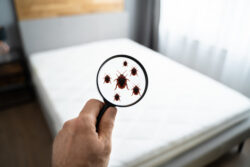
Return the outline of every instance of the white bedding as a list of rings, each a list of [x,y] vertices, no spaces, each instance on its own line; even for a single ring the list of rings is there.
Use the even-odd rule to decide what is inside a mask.
[[[170,59],[127,39],[117,39],[97,42],[34,54],[29,57],[34,82],[40,97],[46,109],[46,116],[50,121],[50,126],[54,134],[59,131],[65,121],[77,116],[85,103],[88,99],[93,98],[101,99],[96,87],[96,73],[101,63],[108,57],[118,54],[128,54],[138,59],[145,67],[148,73],[149,79],[149,84],[148,91],[143,99],[139,103],[134,106],[126,108],[119,108],[113,135],[113,148],[110,161],[110,166],[126,166],[133,165],[160,153],[175,150],[175,154],[168,156],[170,157],[180,153],[200,142],[204,141],[245,118],[249,115],[250,104],[249,99],[229,88],[201,74],[172,61]]]

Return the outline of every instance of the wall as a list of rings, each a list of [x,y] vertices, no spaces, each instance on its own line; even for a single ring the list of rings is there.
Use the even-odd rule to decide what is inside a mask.
[[[128,16],[127,12],[120,12],[112,13],[108,12],[106,13],[100,13],[90,14],[76,15],[61,17],[56,17],[43,19],[29,20],[24,20],[19,23],[23,44],[26,53],[29,55],[32,53],[59,48],[87,43],[95,41],[108,39],[119,38],[128,38]]]
[[[12,0],[0,0],[0,25],[6,27],[8,39],[7,41],[11,47],[20,47],[21,45],[21,41],[19,35],[19,31],[17,25],[15,11],[14,7],[13,2]],[[143,9],[145,5],[144,6],[143,0],[125,0],[125,10],[128,12],[129,16],[129,38],[136,41],[140,42],[141,36],[142,36],[141,31],[144,27],[143,26]]]
[[[16,22],[16,18],[14,10],[14,8],[13,4],[11,0],[0,0],[0,25],[5,27],[7,32],[7,43],[12,47],[20,47],[21,45],[19,34]]]

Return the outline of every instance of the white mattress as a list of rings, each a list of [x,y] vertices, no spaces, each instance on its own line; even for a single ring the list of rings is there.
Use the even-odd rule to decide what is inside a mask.
[[[101,99],[96,87],[96,74],[99,67],[102,62],[109,57],[118,54],[128,54],[138,59],[145,67],[148,73],[149,79],[149,84],[148,91],[143,99],[139,103],[134,106],[126,108],[119,108],[113,135],[113,148],[110,161],[110,166],[136,166],[152,159],[159,154],[169,154],[169,159],[177,155],[199,143],[210,138],[240,121],[248,117],[250,105],[249,99],[235,91],[199,73],[185,67],[167,58],[128,39],[117,39],[97,42],[55,50],[34,54],[29,57],[33,78],[40,97],[46,108],[46,115],[49,120],[53,133],[57,133],[65,121],[77,116],[85,103],[88,99],[93,98]],[[159,162],[154,162],[155,166]]]

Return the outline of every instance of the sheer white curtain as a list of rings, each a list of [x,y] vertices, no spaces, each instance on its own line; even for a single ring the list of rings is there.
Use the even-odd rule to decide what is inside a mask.
[[[159,51],[175,60],[180,62],[203,73],[212,77],[241,92],[250,97],[250,0],[161,0],[161,4],[159,30],[159,40],[158,46]]]

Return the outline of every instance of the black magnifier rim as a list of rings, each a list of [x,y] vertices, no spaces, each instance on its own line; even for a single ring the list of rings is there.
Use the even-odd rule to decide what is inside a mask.
[[[135,58],[128,55],[122,54],[118,54],[120,55],[115,55],[105,60],[101,65],[98,70],[96,80],[97,88],[100,94],[104,100],[106,102],[113,106],[122,107],[128,107],[133,105],[137,103],[143,98],[147,91],[148,85],[148,76],[146,71],[143,65],[136,59]],[[127,58],[132,60],[137,63],[142,70],[144,74],[145,78],[145,88],[143,93],[139,99],[132,103],[127,105],[118,105],[114,104],[106,99],[103,95],[99,88],[98,81],[98,77],[101,69],[106,63],[112,59],[116,58],[120,58],[119,57]]]

